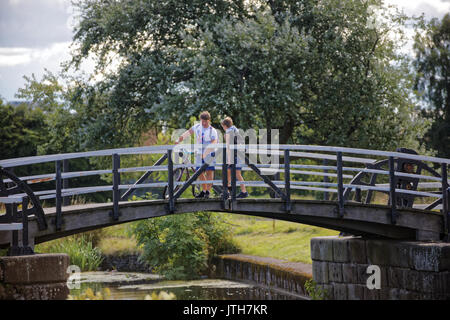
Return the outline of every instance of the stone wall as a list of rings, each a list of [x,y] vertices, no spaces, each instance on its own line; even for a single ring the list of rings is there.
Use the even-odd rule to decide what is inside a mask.
[[[66,299],[69,293],[67,285],[67,280],[69,276],[67,269],[69,265],[69,256],[66,254],[35,254],[37,255],[15,256],[0,257],[0,300],[43,300]]]
[[[148,273],[152,272],[151,267],[147,263],[140,261],[140,254],[124,254],[122,255],[104,255],[103,260],[100,266],[100,270],[115,270],[121,272],[144,272]]]
[[[216,267],[215,273],[209,276],[217,277],[229,280],[234,280],[252,283],[266,289],[278,290],[297,296],[297,298],[307,298],[304,286],[305,282],[312,278],[311,270],[311,266],[306,264],[300,263],[290,262],[268,258],[251,256],[239,254],[231,254],[229,255],[222,255],[215,258],[213,262]]]
[[[450,299],[450,243],[419,242],[371,239],[364,239],[360,237],[318,237],[311,239],[311,257],[313,261],[313,279],[328,292],[328,299],[334,299],[341,300],[345,299],[384,300],[413,299]],[[368,289],[367,281],[371,274],[366,272],[369,265],[380,266],[380,289]]]

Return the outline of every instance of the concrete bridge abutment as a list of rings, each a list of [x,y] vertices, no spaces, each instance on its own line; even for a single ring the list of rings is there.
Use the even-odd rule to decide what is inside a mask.
[[[332,236],[334,237],[319,237],[311,239],[311,256],[313,263],[313,280],[326,291],[326,299],[337,300],[450,300],[450,243],[372,239],[352,236],[344,237]]]
[[[67,272],[69,265],[69,256],[66,254],[33,254],[35,255],[9,256],[0,257],[0,300],[62,300],[67,298],[70,290],[67,286],[67,280],[69,276]]]

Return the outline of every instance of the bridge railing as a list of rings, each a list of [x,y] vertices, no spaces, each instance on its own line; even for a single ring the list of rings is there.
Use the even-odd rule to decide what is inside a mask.
[[[174,163],[174,156],[178,149],[178,145],[112,149],[96,151],[1,160],[0,165],[4,170],[46,162],[55,162],[55,172],[21,177],[19,179],[31,187],[39,183],[55,181],[55,189],[33,191],[39,200],[56,199],[56,217],[54,223],[57,229],[62,228],[62,206],[67,205],[66,199],[71,196],[99,192],[112,192],[113,208],[111,215],[114,220],[119,218],[119,201],[136,189],[168,187],[168,210],[174,213],[177,200],[189,186],[207,183],[222,187],[222,198],[225,209],[228,199],[228,185],[231,184],[231,196],[230,207],[237,208],[236,194],[237,184],[260,188],[268,188],[273,191],[273,196],[284,201],[287,213],[291,208],[291,197],[294,190],[317,192],[322,192],[327,200],[333,198],[336,203],[336,214],[340,217],[345,217],[345,204],[350,201],[362,202],[367,204],[374,203],[374,193],[386,194],[387,203],[391,208],[391,220],[395,225],[397,217],[397,209],[403,207],[412,207],[415,199],[435,199],[423,204],[421,208],[430,210],[440,208],[444,219],[444,233],[448,235],[450,216],[448,210],[448,167],[450,160],[448,159],[406,153],[339,147],[300,145],[240,145],[236,143],[232,145],[218,144],[214,146],[216,151],[216,160],[215,169],[222,172],[222,180],[197,181],[198,176],[209,166],[204,164],[188,181],[173,181],[174,170],[181,168],[197,168],[194,163]],[[92,157],[111,157],[112,168],[96,170],[69,172],[66,168],[69,160]],[[69,188],[69,179],[104,174],[112,175],[112,185]],[[128,167],[121,167],[120,157],[124,155],[150,155],[157,154],[161,156],[153,165]],[[242,171],[253,171],[260,179],[237,182],[236,176],[238,157],[242,159]],[[143,176],[134,184],[120,184],[122,174],[144,172]],[[157,171],[169,173],[167,181],[144,183],[150,174]],[[255,160],[264,156],[274,156],[284,160],[280,163],[261,163]],[[233,153],[231,181],[228,182],[226,161],[228,151]],[[2,190],[0,196],[26,196],[17,188],[12,187],[9,194],[7,189]],[[402,165],[410,163],[416,168],[413,172],[405,172]],[[1,178],[0,184],[14,184],[14,180]],[[200,146],[191,145],[194,149]],[[284,178],[278,179],[281,174]]]

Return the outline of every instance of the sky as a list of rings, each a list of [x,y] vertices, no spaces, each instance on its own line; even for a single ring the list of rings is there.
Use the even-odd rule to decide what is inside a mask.
[[[34,73],[37,79],[41,79],[45,68],[56,74],[60,69],[60,64],[70,58],[70,46],[73,34],[72,29],[74,22],[73,8],[71,6],[71,0],[0,0],[0,97],[8,101],[19,100],[15,96],[19,88],[23,87],[25,82],[23,75],[30,76]],[[424,13],[427,20],[436,17],[441,19],[450,9],[450,0],[385,0],[385,3],[396,5],[408,15],[419,15]]]

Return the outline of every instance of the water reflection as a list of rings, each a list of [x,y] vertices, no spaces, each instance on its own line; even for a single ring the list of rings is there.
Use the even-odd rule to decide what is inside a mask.
[[[109,281],[99,281],[99,278],[90,283],[88,279],[84,278],[82,283],[80,289],[72,289],[69,294],[73,296],[78,296],[88,288],[90,288],[95,292],[100,291],[104,288],[109,288],[111,294],[109,299],[114,300],[143,300],[147,295],[158,294],[162,291],[175,294],[177,300],[276,300],[281,300],[300,299],[296,296],[282,293],[272,290],[238,282],[218,279],[208,279],[189,281],[177,281],[149,280],[145,283],[132,283],[124,284],[122,281],[120,284]]]

